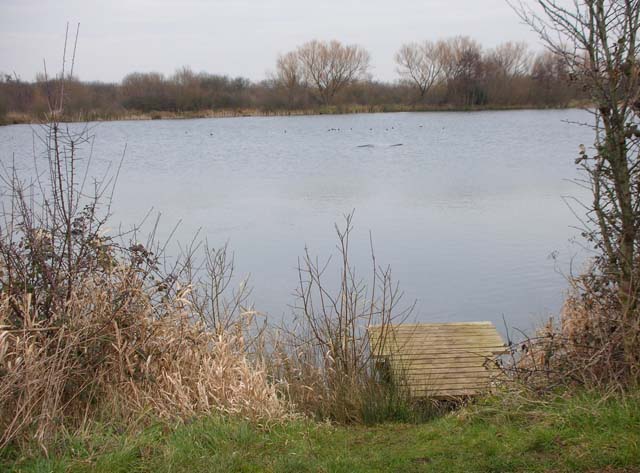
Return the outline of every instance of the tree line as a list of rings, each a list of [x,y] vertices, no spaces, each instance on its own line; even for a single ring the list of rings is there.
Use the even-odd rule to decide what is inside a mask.
[[[466,35],[435,41],[403,44],[395,55],[398,77],[396,82],[383,82],[371,77],[370,53],[361,46],[345,44],[337,41],[310,41],[277,58],[274,71],[261,81],[194,71],[185,66],[168,76],[156,72],[127,74],[120,83],[84,82],[72,77],[65,78],[65,88],[67,95],[65,112],[70,115],[103,118],[131,113],[148,113],[156,111],[177,112],[247,109],[269,112],[322,109],[342,110],[346,107],[388,107],[395,109],[541,107],[565,107],[583,98],[583,93],[573,82],[570,72],[557,53],[547,51],[533,53],[525,43],[506,42],[492,49],[486,49],[479,43]],[[41,115],[48,110],[47,95],[56,86],[56,80],[40,75],[32,82],[22,80],[16,75],[3,74],[0,80],[0,119],[11,114]]]

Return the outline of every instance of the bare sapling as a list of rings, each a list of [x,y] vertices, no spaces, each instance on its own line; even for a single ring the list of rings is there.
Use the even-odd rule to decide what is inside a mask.
[[[392,277],[391,268],[378,265],[371,243],[371,270],[369,283],[362,279],[350,259],[350,239],[353,228],[353,213],[345,217],[344,227],[336,226],[339,260],[339,287],[329,289],[327,273],[331,267],[331,258],[322,264],[306,250],[298,265],[298,287],[295,294],[296,302],[293,307],[294,319],[276,346],[276,353],[280,350],[280,364],[275,371],[287,382],[288,393],[298,408],[322,418],[330,418],[341,421],[362,421],[362,413],[374,392],[385,387],[380,385],[374,360],[393,324],[401,323],[411,315],[414,305],[401,307],[402,293]],[[373,325],[380,326],[382,335],[372,346],[366,329]]]

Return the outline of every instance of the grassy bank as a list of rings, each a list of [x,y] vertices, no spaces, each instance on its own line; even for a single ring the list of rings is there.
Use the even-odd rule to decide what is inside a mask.
[[[586,471],[631,472],[640,471],[640,394],[604,399],[599,394],[584,394],[535,401],[507,399],[492,399],[423,424],[385,424],[374,426],[335,426],[304,421],[292,422],[266,429],[242,422],[217,418],[201,418],[185,425],[170,427],[165,424],[150,425],[141,431],[121,431],[115,426],[94,427],[83,436],[60,438],[47,460],[40,452],[32,456],[25,452],[3,451],[2,471],[43,472],[83,471],[134,472],[302,472],[307,471],[338,472],[441,472],[543,472]]]
[[[526,105],[508,106],[491,105],[462,107],[450,105],[378,105],[326,106],[308,109],[286,110],[276,109],[272,110],[260,109],[210,109],[195,111],[185,111],[181,112],[163,111],[140,112],[123,110],[119,112],[89,112],[62,117],[61,121],[68,122],[103,121],[142,120],[179,119],[214,118],[247,117],[300,116],[375,113],[422,112],[442,112],[489,111],[543,109],[550,108],[524,104]],[[4,117],[0,117],[0,125],[28,124],[41,123],[43,116],[24,113],[8,112]],[[554,108],[577,108],[586,106],[585,103],[573,101],[563,106]]]

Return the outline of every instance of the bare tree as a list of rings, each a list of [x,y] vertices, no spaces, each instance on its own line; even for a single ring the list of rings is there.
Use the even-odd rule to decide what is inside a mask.
[[[444,75],[447,81],[449,100],[466,105],[477,105],[485,103],[486,99],[485,94],[479,83],[483,73],[484,66],[483,62],[482,47],[478,42],[466,36],[456,36],[440,43],[439,46]]]
[[[368,283],[355,268],[350,252],[350,240],[353,229],[353,213],[346,215],[344,226],[336,226],[338,256],[337,265],[339,280],[334,289],[328,283],[328,274],[333,267],[331,258],[323,263],[306,249],[298,265],[299,285],[295,293],[294,318],[288,329],[279,362],[278,376],[289,380],[288,393],[296,405],[320,417],[349,422],[362,420],[364,409],[374,401],[374,397],[384,398],[387,387],[379,383],[379,371],[375,361],[392,335],[392,327],[405,321],[412,315],[415,303],[402,307],[403,293],[392,277],[391,268],[377,263],[371,238],[371,269]],[[379,328],[380,338],[369,338],[368,329],[373,326]]]
[[[611,289],[615,292],[620,315],[614,331],[622,333],[623,356],[631,370],[637,374],[640,369],[640,314],[638,300],[640,293],[640,129],[640,68],[638,64],[638,31],[640,19],[640,0],[585,0],[569,2],[554,0],[538,0],[531,6],[520,3],[514,6],[520,17],[537,32],[551,51],[564,63],[571,77],[580,84],[589,94],[595,116],[595,137],[593,150],[588,150],[582,146],[577,161],[586,174],[585,185],[592,191],[593,201],[586,205],[587,217],[584,234],[594,245],[599,255],[596,268],[603,292]]]
[[[337,41],[326,42],[314,40],[299,47],[295,52],[306,83],[315,88],[319,100],[326,105],[330,105],[337,92],[347,85],[365,76],[369,68],[370,60],[370,54],[360,46],[354,45],[344,45]]]
[[[483,58],[483,80],[487,93],[487,101],[493,103],[501,105],[511,105],[515,103],[526,103],[535,97],[532,93],[531,72],[532,57],[525,42],[505,42],[488,51]]]
[[[427,93],[441,78],[443,66],[441,58],[442,49],[436,44],[430,41],[425,41],[421,44],[413,43],[403,45],[400,50],[396,53],[395,60],[398,65],[398,71],[401,76],[411,81],[418,89],[420,100],[424,100]]]
[[[507,78],[511,78],[523,76],[529,73],[531,68],[531,56],[528,50],[527,44],[523,42],[513,42],[509,41],[501,44],[487,54],[486,61],[494,66],[497,71]]]
[[[304,84],[303,72],[296,52],[294,51],[279,56],[277,60],[275,82],[287,91],[287,105],[292,108],[296,93]]]
[[[550,51],[546,50],[538,54],[533,61],[531,71],[531,76],[534,80],[545,81],[551,81],[568,80],[568,76],[569,76],[566,63],[557,55]]]
[[[439,43],[440,55],[444,74],[447,80],[453,80],[474,75],[477,64],[481,62],[482,56],[482,47],[478,42],[467,36],[455,36]]]
[[[536,55],[533,61],[531,69],[531,78],[533,82],[532,92],[535,96],[536,100],[546,104],[562,104],[566,106],[569,100],[576,97],[576,89],[569,79],[569,74],[565,62],[555,54],[550,51],[546,50]]]

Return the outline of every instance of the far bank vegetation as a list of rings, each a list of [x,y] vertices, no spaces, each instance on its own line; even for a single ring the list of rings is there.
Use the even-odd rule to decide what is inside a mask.
[[[585,98],[583,90],[576,86],[566,65],[549,51],[534,53],[523,43],[506,42],[490,50],[465,35],[434,42],[426,41],[401,45],[395,57],[399,79],[394,82],[381,82],[371,75],[371,55],[364,47],[333,41],[310,41],[276,58],[274,72],[261,81],[195,71],[184,66],[169,76],[155,72],[131,72],[119,83],[84,82],[73,76],[65,77],[67,100],[63,120],[86,120],[140,118],[161,118],[181,116],[221,116],[250,114],[339,113],[381,111],[568,107]],[[48,110],[47,96],[56,85],[56,79],[38,75],[33,82],[22,80],[17,74],[4,74],[0,78],[0,123],[16,123],[40,120]]]

